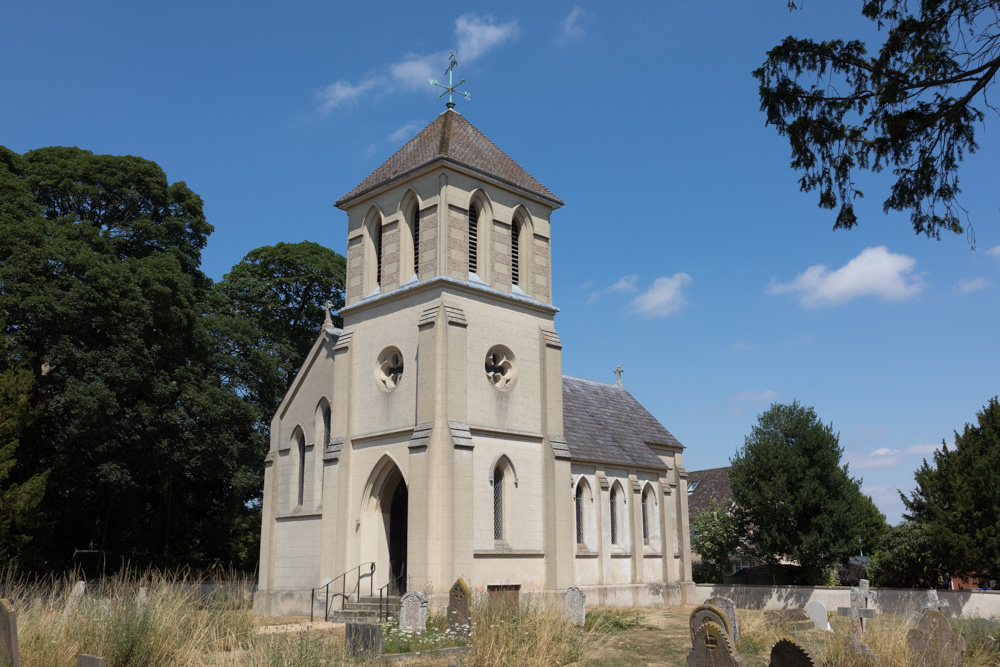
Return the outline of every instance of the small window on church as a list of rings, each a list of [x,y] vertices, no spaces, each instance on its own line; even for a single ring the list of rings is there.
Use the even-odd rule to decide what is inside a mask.
[[[584,500],[582,484],[578,484],[576,489],[575,500],[576,526],[576,542],[579,546],[584,544]]]
[[[611,543],[615,545],[619,544],[617,507],[617,500],[618,488],[616,486],[611,489],[609,498],[610,502],[610,521]]]
[[[649,518],[650,510],[649,506],[651,501],[650,494],[648,489],[643,493],[642,500],[642,520],[643,542],[644,545],[650,545],[650,539]]]
[[[505,391],[512,389],[516,379],[516,368],[514,355],[510,349],[502,345],[497,345],[492,347],[486,355],[485,370],[487,377],[498,390]]]
[[[497,466],[494,471],[493,480],[493,506],[494,528],[494,540],[499,541],[504,539],[503,522],[503,485],[504,473],[500,466]]]
[[[478,273],[478,221],[479,213],[474,203],[469,210],[468,225],[469,251],[469,273]]]
[[[400,382],[403,374],[404,366],[402,354],[396,347],[388,347],[378,356],[376,367],[376,383],[380,390],[388,392],[393,390]]]
[[[298,464],[298,484],[297,505],[302,507],[304,500],[305,478],[305,443],[300,431],[294,435],[297,442]]]
[[[410,225],[412,231],[413,245],[413,252],[414,266],[413,264],[414,275],[419,276],[420,248],[419,226],[420,222],[419,217],[419,208],[417,204],[412,206]]]
[[[376,273],[376,284],[381,287],[382,275],[382,268],[383,230],[383,226],[380,221],[375,237]]]
[[[512,223],[511,228],[511,276],[513,285],[519,285],[519,240],[522,224],[519,220],[515,219]]]

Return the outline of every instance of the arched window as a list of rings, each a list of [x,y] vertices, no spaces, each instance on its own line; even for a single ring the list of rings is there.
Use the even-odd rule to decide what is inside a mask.
[[[329,403],[326,398],[321,399],[316,411],[314,430],[314,437],[318,446],[325,448],[330,443],[331,433],[331,409]]]
[[[651,508],[649,506],[651,503],[650,492],[646,488],[642,495],[642,520],[643,542],[644,545],[650,545],[650,533],[649,516],[651,512]]]
[[[375,248],[376,268],[376,284],[380,287],[381,285],[382,273],[382,258],[383,242],[383,223],[379,220],[377,227],[375,238],[373,239]]]
[[[584,539],[584,503],[583,488],[582,484],[578,484],[576,489],[575,500],[576,528],[576,542],[579,546],[585,544]]]
[[[512,285],[519,285],[520,275],[520,264],[519,260],[520,250],[520,236],[523,224],[520,220],[515,218],[512,223],[511,228],[511,273]]]
[[[618,498],[618,486],[613,486],[610,491],[609,502],[610,500],[610,521],[611,543],[615,545],[619,544],[618,523],[618,514],[617,510]]]
[[[414,275],[419,276],[420,250],[420,245],[419,228],[420,222],[419,217],[419,207],[417,203],[414,203],[411,210],[410,217],[410,227],[412,235],[413,245],[413,265]]]
[[[494,470],[493,477],[493,525],[494,541],[504,540],[503,519],[503,488],[504,472],[499,464]]]
[[[296,441],[298,457],[298,476],[297,499],[297,505],[302,506],[304,501],[305,479],[305,441],[301,430],[297,428],[293,437]]]
[[[469,246],[468,250],[469,256],[469,273],[478,273],[478,229],[479,211],[476,204],[470,204],[468,220],[468,232]]]

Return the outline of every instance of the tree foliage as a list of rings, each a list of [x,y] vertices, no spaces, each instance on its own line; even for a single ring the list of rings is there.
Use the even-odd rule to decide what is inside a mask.
[[[869,572],[872,582],[877,586],[907,588],[949,588],[950,577],[945,569],[940,565],[933,535],[923,524],[910,521],[905,521],[899,525],[890,527],[884,534],[873,556]]]
[[[740,543],[733,518],[728,508],[714,503],[711,507],[694,518],[690,525],[692,550],[699,554],[702,560],[701,574],[704,579],[701,583],[721,583],[724,577],[732,571],[731,556],[739,550]]]
[[[977,415],[977,424],[966,424],[962,433],[955,433],[954,448],[949,448],[944,442],[929,463],[926,458],[914,474],[916,487],[909,497],[901,494],[906,510],[904,516],[925,536],[930,561],[935,567],[955,575],[971,575],[991,579],[1000,579],[1000,404],[995,396]]]
[[[159,166],[142,158],[105,156],[74,148],[52,147],[19,155],[0,147],[0,294],[7,320],[4,332],[17,348],[33,379],[32,403],[42,414],[22,435],[15,482],[49,469],[48,491],[41,503],[30,565],[46,568],[66,563],[76,549],[98,549],[110,555],[160,565],[195,563],[204,558],[231,559],[234,518],[248,511],[264,446],[252,427],[252,408],[220,381],[218,350],[204,323],[212,283],[199,269],[201,252],[212,229],[202,213],[202,200],[182,182],[170,184]]]
[[[824,425],[812,409],[795,402],[789,405],[775,404],[759,416],[758,421],[732,460],[730,474],[734,504],[733,515],[740,541],[761,561],[774,564],[784,560],[796,561],[802,566],[805,579],[814,583],[822,582],[834,563],[857,551],[859,534],[858,516],[863,509],[858,481],[849,476],[846,464],[841,466],[842,449],[831,425]]]
[[[981,0],[925,0],[916,4],[905,0],[865,0],[861,14],[888,32],[877,54],[870,55],[866,44],[858,40],[817,41],[789,36],[768,52],[765,63],[753,73],[760,83],[761,108],[769,123],[790,141],[793,168],[801,171],[801,191],[819,190],[819,206],[839,210],[834,228],[852,229],[858,222],[853,203],[862,193],[855,185],[855,171],[891,169],[896,179],[882,209],[909,212],[915,232],[939,239],[942,230],[961,233],[958,168],[965,154],[976,151],[975,131],[990,106],[987,96],[1000,68],[1000,9],[996,2]]]

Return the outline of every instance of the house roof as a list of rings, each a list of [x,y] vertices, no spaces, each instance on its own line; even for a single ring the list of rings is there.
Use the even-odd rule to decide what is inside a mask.
[[[711,508],[713,502],[722,506],[732,502],[732,492],[729,474],[730,467],[715,468],[688,472],[687,484],[690,491],[688,498],[689,517],[694,517]],[[692,487],[697,481],[697,486]]]
[[[459,113],[450,109],[442,113],[353,189],[336,202],[336,207],[342,207],[351,200],[405,173],[438,160],[449,160],[500,179],[541,196],[558,207],[565,203],[529,174]]]
[[[623,387],[563,375],[564,434],[573,459],[642,467],[665,468],[664,464],[648,445],[653,444],[682,447],[681,443],[630,394]]]

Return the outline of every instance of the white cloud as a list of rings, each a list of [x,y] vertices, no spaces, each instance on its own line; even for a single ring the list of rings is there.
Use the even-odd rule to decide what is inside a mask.
[[[940,445],[926,444],[915,444],[901,449],[893,449],[882,447],[866,454],[862,452],[854,452],[849,455],[850,466],[855,469],[867,469],[893,467],[900,465],[903,460],[912,457],[930,457],[936,449],[940,449]]]
[[[637,290],[636,284],[639,276],[636,274],[622,276],[617,282],[610,286],[600,290],[594,290],[589,293],[587,302],[591,303],[601,298],[606,294],[611,293],[629,293]],[[593,281],[586,282],[587,288],[594,286]],[[585,289],[582,285],[580,289]]]
[[[589,14],[577,5],[560,24],[557,40],[561,43],[567,43],[571,41],[582,39],[586,36],[586,32],[582,24],[583,21],[590,18]]]
[[[392,78],[402,89],[415,90],[427,89],[429,85],[428,78],[440,78],[441,73],[446,69],[448,53],[437,53],[424,55],[409,53],[399,62],[390,64],[389,68]]]
[[[745,391],[740,393],[733,397],[733,400],[750,403],[762,403],[774,400],[778,397],[778,393],[769,389],[768,390],[758,391]]]
[[[652,286],[635,298],[631,303],[631,309],[647,317],[651,318],[668,316],[677,312],[687,303],[682,289],[692,281],[691,277],[687,273],[679,272],[670,277],[660,277],[655,280]]]
[[[480,17],[470,12],[459,17],[455,23],[455,33],[458,41],[457,46],[457,57],[462,61],[471,62],[477,59],[495,47],[509,40],[515,40],[520,32],[516,19],[505,23],[497,24],[492,14]]]
[[[986,251],[987,254],[1000,257],[1000,245],[998,245]]]
[[[355,85],[343,80],[338,81],[321,89],[317,95],[320,102],[320,112],[327,113],[343,104],[355,102],[360,96],[381,83],[381,79],[374,76]]]
[[[964,294],[973,292],[991,287],[992,283],[984,278],[968,279],[963,278],[957,281],[952,288],[952,292],[960,294]]]
[[[841,268],[830,271],[829,266],[818,264],[808,268],[789,283],[780,283],[773,278],[767,292],[773,294],[793,292],[801,294],[801,304],[806,307],[812,307],[842,304],[861,296],[874,295],[885,301],[896,301],[910,298],[920,293],[925,286],[920,276],[912,274],[917,260],[905,255],[892,253],[884,246],[867,248]]]
[[[411,138],[415,131],[423,127],[423,122],[419,121],[410,121],[399,128],[388,136],[387,140],[394,143]]]

